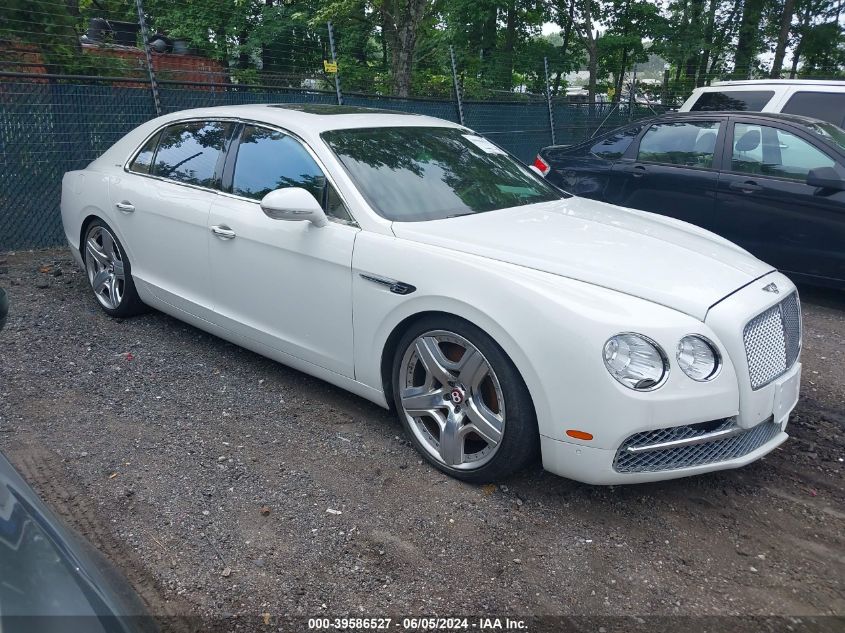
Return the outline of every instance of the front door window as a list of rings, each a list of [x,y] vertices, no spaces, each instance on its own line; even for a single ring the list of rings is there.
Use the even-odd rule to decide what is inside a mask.
[[[754,124],[736,123],[734,127],[733,146],[731,161],[731,171],[750,174],[804,181],[811,169],[835,166],[835,161],[807,141],[787,131],[768,126]]]

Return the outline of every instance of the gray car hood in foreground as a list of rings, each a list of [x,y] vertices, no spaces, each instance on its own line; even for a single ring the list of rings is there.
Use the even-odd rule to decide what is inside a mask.
[[[664,305],[703,320],[709,308],[729,294],[772,271],[771,267],[730,242],[707,231],[680,221],[649,213],[627,209],[583,198],[574,197],[561,200],[433,221],[392,223],[393,233],[400,238],[447,248],[535,269],[601,286]]]

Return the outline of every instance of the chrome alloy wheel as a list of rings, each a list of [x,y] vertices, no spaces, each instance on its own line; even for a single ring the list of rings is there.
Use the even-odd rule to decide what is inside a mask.
[[[123,298],[126,281],[124,265],[118,245],[113,235],[102,226],[95,226],[87,233],[85,249],[85,261],[88,278],[95,295],[102,306],[111,310],[119,308]]]
[[[491,365],[479,350],[466,339],[454,333],[442,330],[434,330],[417,337],[405,352],[399,370],[398,382],[401,407],[416,438],[433,459],[452,468],[471,470],[479,468],[491,460],[501,445],[505,428],[505,403],[500,383]]]

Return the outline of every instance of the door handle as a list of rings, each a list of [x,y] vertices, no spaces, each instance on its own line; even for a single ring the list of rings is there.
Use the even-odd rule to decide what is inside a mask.
[[[641,165],[637,165],[632,168],[631,173],[633,177],[638,178],[643,177],[646,173],[646,167]]]
[[[125,213],[131,213],[135,211],[134,205],[126,201],[115,203],[115,207],[119,210]]]
[[[211,231],[218,237],[224,240],[229,240],[235,238],[236,234],[234,230],[225,225],[215,225],[211,227]]]
[[[762,186],[759,185],[752,181],[746,181],[742,182],[734,181],[729,184],[730,189],[742,191],[744,193],[750,193],[761,190]]]

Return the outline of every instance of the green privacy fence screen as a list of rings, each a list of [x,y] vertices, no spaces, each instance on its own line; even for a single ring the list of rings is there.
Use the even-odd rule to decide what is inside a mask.
[[[149,87],[136,80],[74,77],[20,76],[10,73],[0,78],[0,251],[56,245],[63,242],[59,209],[62,176],[66,171],[83,168],[124,134],[141,123],[157,116]],[[468,101],[463,103],[464,123],[525,161],[531,161],[539,149],[553,142],[548,103],[544,100],[516,102]],[[162,82],[158,90],[163,113],[198,107],[252,103],[336,103],[336,94],[328,91],[254,88],[232,85]],[[572,144],[636,118],[654,115],[656,106],[629,106],[611,110],[610,104],[558,104],[553,105],[556,141],[560,144]],[[371,95],[343,94],[343,104],[405,111],[456,121],[460,120],[455,100],[404,99]]]

